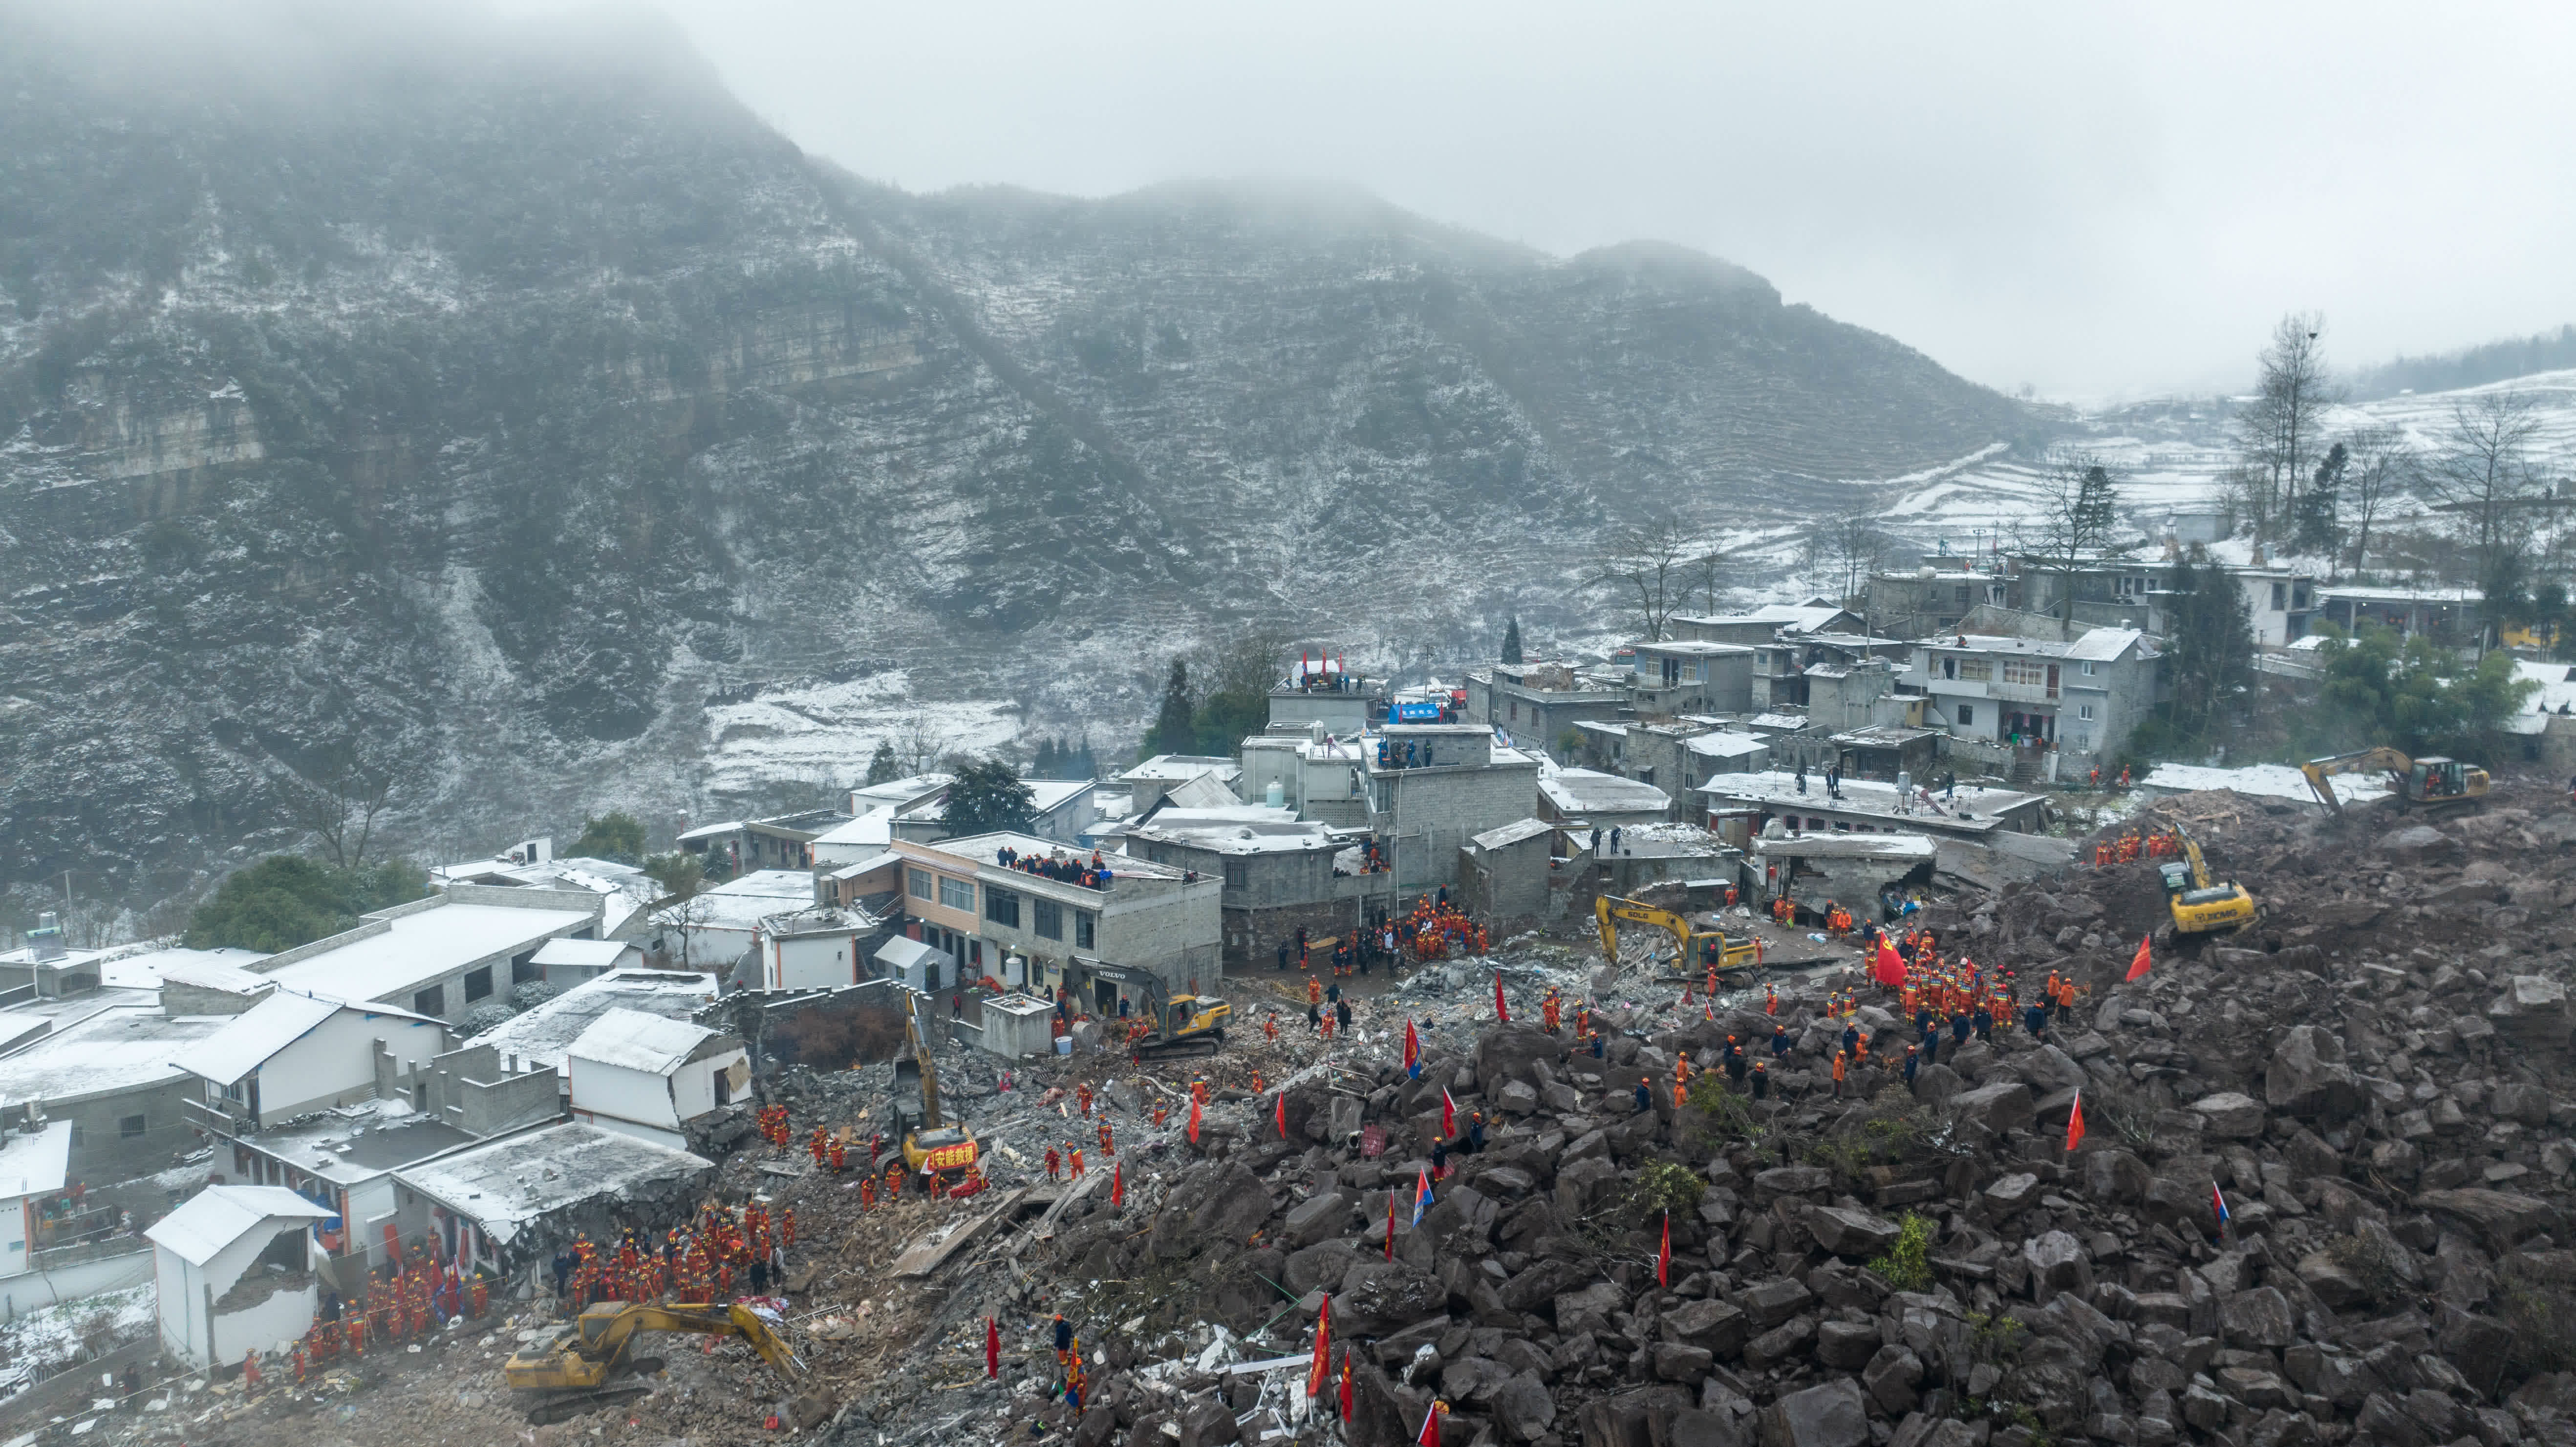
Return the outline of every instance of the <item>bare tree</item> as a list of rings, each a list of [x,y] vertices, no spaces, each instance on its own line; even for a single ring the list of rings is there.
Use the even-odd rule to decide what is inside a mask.
[[[1679,609],[1701,577],[1701,569],[1708,554],[1679,519],[1671,514],[1660,514],[1614,535],[1582,580],[1585,586],[1602,591],[1639,620],[1644,642],[1662,641],[1669,617]]]
[[[2353,533],[2352,568],[2358,574],[2367,570],[2371,531],[2375,522],[2393,506],[2397,495],[2416,484],[2419,461],[2401,429],[2386,427],[2370,427],[2357,430],[2345,439],[2351,459],[2345,474],[2344,493]]]
[[[2241,478],[2246,504],[2259,533],[2267,537],[2294,514],[2299,489],[2320,448],[2322,414],[2336,399],[2320,345],[2324,324],[2320,313],[2290,313],[2277,322],[2270,343],[2258,356],[2259,377],[2256,393],[2237,417],[2238,445],[2243,462]]]
[[[1256,618],[1236,623],[1222,632],[1203,639],[1188,658],[1190,679],[1205,694],[1221,693],[1263,697],[1285,677],[1285,655],[1297,647],[1296,635],[1285,622],[1272,618]]]
[[[280,777],[282,803],[293,820],[319,837],[330,850],[336,867],[352,869],[365,865],[378,818],[394,806],[407,781],[403,769],[384,750],[351,734],[324,746],[305,770]]]
[[[2454,405],[2451,423],[2421,481],[2421,490],[2439,509],[2455,515],[2462,542],[2470,549],[2479,586],[2491,583],[2503,558],[2520,553],[2529,531],[2518,514],[2534,490],[2535,480],[2528,463],[2528,448],[2541,426],[2530,398],[2516,392],[2488,392]]]
[[[2017,526],[2017,547],[2059,576],[2058,612],[2062,631],[2070,627],[2076,575],[2083,565],[2101,557],[2111,546],[2117,525],[2117,483],[2106,465],[2092,453],[2076,451],[2056,454],[2040,485],[2037,509]]]
[[[1817,530],[1820,570],[1830,584],[1836,585],[1835,601],[1847,607],[1866,587],[1870,574],[1877,571],[1894,545],[1894,539],[1880,527],[1876,513],[1856,508],[1825,521]]]
[[[906,775],[918,775],[928,772],[932,766],[952,750],[953,740],[928,710],[917,709],[904,718],[889,741],[896,757],[904,762]]]

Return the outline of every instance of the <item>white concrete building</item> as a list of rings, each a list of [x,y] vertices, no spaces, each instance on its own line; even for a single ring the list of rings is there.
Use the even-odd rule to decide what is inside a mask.
[[[60,1120],[33,1132],[13,1132],[0,1146],[0,1281],[30,1270],[30,1256],[36,1244],[42,1200],[61,1193],[67,1181],[72,1123]]]
[[[572,1115],[576,1120],[649,1140],[677,1151],[687,1149],[685,1126],[730,1103],[749,1083],[748,1053],[743,1041],[707,1027],[627,1009],[610,1009],[566,1049]]]
[[[176,1057],[177,1067],[203,1082],[203,1123],[226,1134],[253,1130],[320,1109],[348,1105],[411,1089],[419,1072],[447,1047],[447,1030],[439,1020],[410,1012],[289,993],[281,989]]]
[[[507,1069],[518,1071],[551,1069],[569,1090],[569,1070],[566,1056],[570,1046],[604,1014],[619,1009],[683,1021],[719,996],[719,982],[714,974],[640,969],[620,969],[582,983],[464,1042],[460,1048],[494,1049]]]
[[[312,1325],[317,1306],[311,1226],[334,1213],[279,1186],[210,1186],[146,1231],[154,1249],[153,1273],[161,1338],[166,1349],[200,1369],[236,1362],[250,1351],[268,1352],[299,1337]]]
[[[537,976],[534,956],[550,939],[600,937],[604,896],[586,891],[456,884],[441,895],[372,913],[357,928],[274,955],[254,968],[289,991],[357,1002],[371,1001],[450,1021],[473,1005]]]

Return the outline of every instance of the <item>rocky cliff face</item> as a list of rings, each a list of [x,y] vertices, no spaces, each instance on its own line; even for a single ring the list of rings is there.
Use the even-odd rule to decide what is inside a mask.
[[[1432,225],[1364,198],[1189,186],[1092,203],[1000,192],[908,197],[820,165],[756,122],[665,36],[442,29],[424,37],[299,34],[289,83],[248,43],[146,65],[28,15],[0,77],[0,673],[0,883],[87,868],[155,893],[221,846],[285,839],[279,780],[349,739],[416,770],[409,820],[445,819],[475,846],[607,801],[707,817],[708,703],[777,677],[903,674],[914,697],[1007,700],[1035,727],[1143,718],[1163,654],[1231,616],[1277,614],[1357,647],[1485,651],[1501,610],[1576,623],[1566,580],[1601,523],[1648,504],[1720,520],[1795,517],[1825,494],[1976,451],[2025,425],[2016,408],[1890,340],[1782,303],[1760,278],[1694,253],[1638,245],[1558,261]]]

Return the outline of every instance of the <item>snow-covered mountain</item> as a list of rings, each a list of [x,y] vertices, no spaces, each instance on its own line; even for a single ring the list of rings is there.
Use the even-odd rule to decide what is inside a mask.
[[[1667,508],[1714,532],[1766,537],[1956,464],[1981,487],[2050,424],[1887,338],[1783,302],[1762,278],[1700,254],[1643,243],[1558,259],[1433,224],[1357,194],[1198,184],[1091,202],[1000,191],[908,196],[807,158],[718,89],[701,61],[647,21],[593,19],[532,32],[446,17],[420,35],[298,33],[291,48],[239,35],[153,67],[52,27],[61,11],[18,6],[0,57],[0,711],[0,886],[82,870],[132,894],[167,892],[216,848],[289,838],[278,781],[346,738],[415,770],[397,837],[433,852],[494,844],[617,803],[661,828],[735,808],[778,781],[846,778],[890,732],[986,747],[1089,720],[1104,753],[1130,744],[1171,652],[1238,617],[1279,616],[1364,658],[1446,666],[1489,654],[1507,612],[1538,636],[1599,626],[1571,583],[1604,525]]]

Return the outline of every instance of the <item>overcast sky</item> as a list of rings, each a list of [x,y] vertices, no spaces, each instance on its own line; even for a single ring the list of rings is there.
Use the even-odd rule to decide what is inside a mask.
[[[992,181],[1094,196],[1175,178],[1264,175],[1351,181],[1413,210],[1562,253],[1641,236],[1695,245],[1764,273],[1791,299],[1896,336],[1979,382],[2087,397],[2240,383],[2273,318],[2293,307],[2327,314],[2331,355],[2351,364],[2555,327],[2576,317],[2576,135],[2567,108],[2576,5],[2305,4],[1688,5],[1471,3],[989,3],[822,0],[662,0],[748,102],[806,148],[913,191]]]

